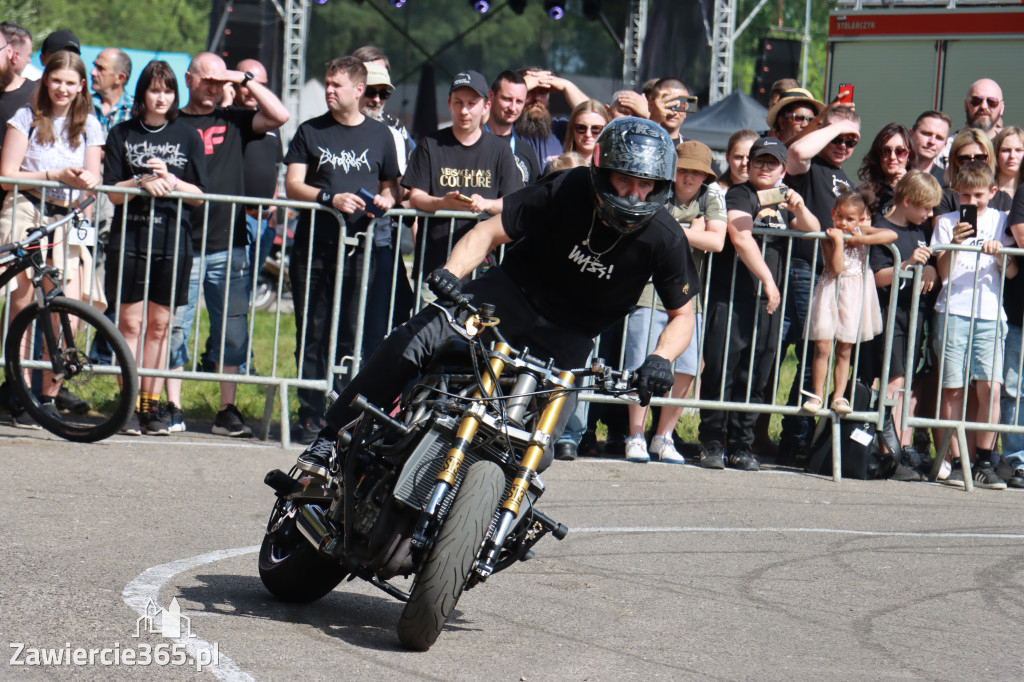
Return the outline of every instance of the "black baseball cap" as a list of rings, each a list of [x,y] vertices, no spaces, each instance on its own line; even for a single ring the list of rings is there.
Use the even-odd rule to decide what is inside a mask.
[[[769,155],[774,157],[784,165],[787,161],[788,150],[785,145],[778,139],[773,137],[763,137],[756,140],[751,147],[748,156],[749,159],[753,159],[759,156]]]
[[[70,31],[64,30],[59,30],[50,33],[44,41],[41,48],[41,53],[46,54],[51,54],[61,50],[65,50],[80,54],[80,42],[76,35]]]
[[[488,93],[488,85],[483,75],[476,71],[471,70],[457,73],[452,82],[449,93],[450,94],[460,87],[469,87],[482,97],[487,97]]]

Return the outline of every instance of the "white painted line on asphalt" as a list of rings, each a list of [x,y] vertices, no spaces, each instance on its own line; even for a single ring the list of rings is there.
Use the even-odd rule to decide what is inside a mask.
[[[141,616],[152,615],[147,613],[147,606],[150,601],[159,607],[159,593],[164,584],[176,575],[202,565],[241,555],[259,552],[259,546],[237,548],[220,550],[155,566],[144,571],[126,585],[122,593],[125,603]],[[206,668],[220,679],[232,682],[256,682],[253,677],[239,668],[217,645],[216,650],[219,654],[219,660],[212,663]],[[211,652],[215,650],[214,645],[199,637],[188,637],[189,632],[175,640],[185,647],[194,658],[198,659],[200,651]],[[203,660],[211,660],[208,652]]]
[[[993,533],[930,531],[878,531],[850,529],[763,527],[598,527],[585,527],[581,528],[570,528],[569,537],[574,533],[760,533],[765,532],[788,533],[813,533],[889,537],[968,538],[1016,539],[1024,540],[1024,534],[1008,533]]]

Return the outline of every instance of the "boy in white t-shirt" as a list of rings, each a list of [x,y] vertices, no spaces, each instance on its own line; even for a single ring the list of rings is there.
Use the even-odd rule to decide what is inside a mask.
[[[1002,359],[1006,328],[1006,317],[999,299],[1004,266],[1006,278],[1013,278],[1018,272],[1013,257],[997,256],[1003,246],[1014,246],[1012,238],[1006,234],[1006,214],[987,206],[997,190],[991,169],[982,162],[968,162],[961,167],[951,187],[959,194],[961,206],[977,206],[977,230],[969,222],[962,222],[957,211],[938,217],[932,239],[932,246],[950,244],[980,247],[980,251],[940,251],[936,260],[943,287],[935,306],[936,317],[934,342],[935,354],[941,358],[942,376],[941,419],[961,420],[966,389],[971,381],[977,396],[978,411],[965,417],[976,422],[998,423],[999,417],[1000,382],[1003,375]],[[991,455],[997,435],[990,431],[967,431],[968,456],[974,464],[972,476],[975,486],[993,489],[1006,489],[1006,484],[996,474],[991,464]],[[951,443],[952,472],[944,483],[964,487],[958,441],[954,436]]]

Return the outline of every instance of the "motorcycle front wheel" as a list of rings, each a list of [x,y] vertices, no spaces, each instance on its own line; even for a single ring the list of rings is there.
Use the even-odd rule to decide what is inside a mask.
[[[426,651],[436,640],[462,593],[477,555],[483,544],[493,515],[505,486],[505,478],[499,466],[492,462],[480,461],[469,468],[435,544],[418,575],[398,625],[398,633],[402,646],[413,650]]]
[[[258,563],[259,573],[264,586],[275,596],[290,603],[307,603],[315,601],[330,593],[348,574],[340,565],[321,556],[299,531],[293,516],[285,515],[282,503],[278,502],[260,549]]]

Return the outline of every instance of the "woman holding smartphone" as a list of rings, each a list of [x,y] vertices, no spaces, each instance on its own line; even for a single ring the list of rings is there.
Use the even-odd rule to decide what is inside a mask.
[[[61,182],[65,187],[43,190],[39,188],[26,186],[7,183],[2,186],[9,191],[0,214],[0,243],[11,243],[22,239],[38,225],[49,224],[65,215],[81,200],[83,192],[99,185],[103,138],[103,131],[97,119],[91,114],[92,106],[86,87],[86,69],[79,55],[66,51],[58,51],[50,57],[30,106],[19,109],[9,121],[0,158],[0,174],[23,180],[40,180]],[[52,236],[46,260],[62,271],[64,292],[67,297],[93,301],[102,311],[106,306],[101,290],[93,285],[92,255],[86,244],[71,244],[61,232]],[[9,291],[9,312],[11,319],[33,300],[34,288],[28,270],[18,275]],[[46,381],[44,387],[44,408],[58,413],[53,400],[60,388],[60,382]],[[15,417],[15,425],[38,428],[24,413]]]
[[[178,89],[175,75],[166,61],[151,61],[142,71],[137,84],[131,119],[114,127],[109,134],[104,165],[104,184],[144,190],[145,195],[110,194],[115,210],[107,251],[106,290],[109,303],[118,306],[118,325],[141,368],[166,369],[172,306],[186,305],[193,257],[190,212],[180,204],[199,205],[199,199],[166,199],[168,193],[201,194],[206,182],[204,143],[195,129],[178,119]],[[165,379],[143,375],[140,379],[140,413],[130,420],[125,432],[133,434],[169,435],[169,424],[158,403]],[[172,403],[168,409],[181,409]]]

